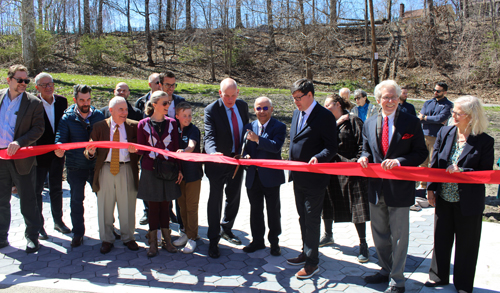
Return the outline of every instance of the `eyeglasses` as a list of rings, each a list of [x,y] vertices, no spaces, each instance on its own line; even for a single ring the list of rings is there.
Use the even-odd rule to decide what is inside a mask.
[[[161,104],[164,106],[170,105],[172,102],[173,101],[165,101]]]
[[[464,113],[459,113],[452,110],[450,111],[452,116],[455,115],[461,117],[468,114]]]
[[[358,96],[358,97],[353,98],[356,100],[359,100],[365,98],[365,97]]]
[[[53,89],[54,85],[54,82],[49,82],[51,83],[40,84],[36,85],[42,88],[52,87]]]
[[[19,83],[23,83],[24,82],[25,84],[29,84],[30,83],[30,79],[26,79],[16,78],[13,77],[12,79],[16,80],[18,84]]]
[[[382,97],[382,100],[387,101],[392,101],[390,100],[395,101],[396,101],[400,98],[396,97]]]
[[[303,96],[297,97],[293,97],[293,95],[290,97],[292,98],[296,101],[301,101],[301,98],[305,96],[306,95],[307,95],[307,93],[305,94],[301,95]]]
[[[176,87],[176,83],[173,84],[165,83],[162,85],[168,87],[166,88]]]
[[[269,107],[267,106],[263,107],[257,107],[256,110],[259,111],[268,111]]]
[[[434,89],[434,92],[440,93],[444,91],[442,90],[440,90]]]

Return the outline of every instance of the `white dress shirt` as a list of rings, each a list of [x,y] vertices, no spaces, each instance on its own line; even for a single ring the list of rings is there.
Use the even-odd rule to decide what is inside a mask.
[[[128,149],[120,149],[119,157],[120,162],[129,162],[130,160],[130,155],[128,151]],[[122,124],[118,125],[118,129],[120,134],[120,142],[127,142],[127,136],[124,124],[123,122]],[[113,141],[113,137],[115,129],[117,124],[115,123],[113,119],[111,119],[110,132],[110,141]],[[105,162],[111,162],[112,149],[110,149],[106,158]]]
[[[51,125],[53,132],[55,132],[55,98],[53,95],[52,103],[49,104],[43,97],[41,98],[42,102],[43,105],[49,121]]]

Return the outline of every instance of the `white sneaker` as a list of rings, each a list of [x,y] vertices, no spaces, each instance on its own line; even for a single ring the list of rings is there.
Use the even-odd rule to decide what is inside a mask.
[[[417,212],[421,210],[422,209],[417,202],[416,204],[415,204],[411,206],[410,207],[410,211],[417,211]]]
[[[426,198],[418,197],[416,198],[416,202],[420,207],[425,208],[429,207],[429,204],[427,199]]]
[[[183,253],[188,254],[193,253],[197,245],[195,240],[189,239],[186,244],[184,248],[183,249]]]
[[[189,240],[187,235],[183,233],[182,233],[181,237],[171,243],[175,246],[181,246],[185,245],[188,241]]]

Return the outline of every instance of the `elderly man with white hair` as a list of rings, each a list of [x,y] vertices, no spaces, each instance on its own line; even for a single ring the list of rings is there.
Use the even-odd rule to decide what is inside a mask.
[[[346,109],[349,110],[356,106],[356,104],[350,101],[350,96],[351,92],[349,88],[341,88],[339,91],[339,96],[341,96],[350,106],[350,107]]]
[[[372,233],[381,269],[377,274],[364,277],[367,283],[390,283],[386,293],[393,292],[400,293],[405,292],[405,282],[404,271],[407,255],[409,235],[409,211],[415,200],[415,181],[369,178],[368,193],[370,204],[370,212]],[[428,153],[419,119],[398,109],[398,101],[402,91],[394,80],[385,80],[376,86],[374,91],[375,97],[382,109],[378,115],[373,116],[366,120],[363,131],[363,150],[358,162],[365,169],[369,163],[381,164],[382,168],[386,171],[399,166],[417,166],[424,161]]]
[[[121,239],[129,249],[135,251],[139,249],[134,237],[136,201],[138,182],[138,157],[136,147],[130,146],[126,149],[118,149],[98,148],[88,145],[85,151],[85,156],[89,159],[96,160],[92,187],[98,198],[98,215],[99,233],[102,244],[100,252],[104,254],[110,252],[114,245],[115,237],[113,233],[114,209],[116,203],[118,209]],[[110,117],[95,124],[91,136],[91,141],[100,141],[137,142],[137,122],[126,118],[129,110],[126,101],[123,97],[115,96],[109,103]]]

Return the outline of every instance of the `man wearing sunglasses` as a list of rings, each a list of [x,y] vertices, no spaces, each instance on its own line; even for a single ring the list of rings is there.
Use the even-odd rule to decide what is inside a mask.
[[[433,99],[426,101],[418,114],[418,118],[422,121],[421,122],[427,148],[429,153],[427,158],[419,167],[428,167],[429,164],[432,158],[433,147],[436,140],[437,134],[442,126],[444,125],[451,115],[451,110],[453,107],[453,103],[447,99],[446,95],[448,87],[446,83],[442,82],[437,82],[434,88],[434,95]],[[427,187],[427,182],[420,182],[420,183],[417,189],[425,190]]]
[[[73,238],[71,244],[72,247],[77,247],[83,244],[83,237],[85,233],[84,216],[84,207],[83,203],[85,196],[85,186],[87,182],[92,186],[94,174],[95,161],[89,161],[84,155],[84,148],[65,151],[60,149],[54,151],[56,155],[61,158],[66,155],[67,180],[70,186],[71,201],[70,203]],[[91,87],[86,85],[78,84],[73,87],[74,91],[74,103],[66,110],[59,123],[56,134],[55,143],[57,144],[75,142],[88,142],[94,124],[104,119],[102,112],[91,105]]]
[[[250,222],[252,237],[252,242],[247,246],[243,248],[243,251],[249,253],[265,248],[264,237],[265,236],[264,209],[264,200],[266,203],[269,229],[268,238],[271,248],[270,252],[272,256],[277,256],[281,255],[281,251],[278,237],[281,233],[280,212],[280,187],[285,181],[284,171],[253,166],[249,166],[246,175],[246,184],[247,192],[251,208],[250,217]],[[258,159],[270,159],[281,160],[281,149],[285,139],[286,131],[286,125],[272,117],[273,109],[271,100],[266,97],[260,97],[255,100],[254,109],[257,119],[244,127],[244,132],[248,133],[247,137],[248,141],[246,148],[247,158]]]
[[[146,117],[145,112],[144,114],[146,104],[149,100],[152,93],[159,90],[162,90],[162,85],[159,78],[160,74],[158,73],[154,73],[149,76],[148,80],[148,84],[151,90],[148,93],[137,100],[134,106],[142,112],[144,118]]]
[[[19,148],[34,145],[44,131],[44,124],[43,107],[41,101],[34,96],[25,92],[27,85],[30,81],[28,77],[28,69],[22,65],[14,65],[9,68],[7,80],[8,88],[0,91],[0,138],[0,149],[6,149],[9,156],[15,155]],[[35,163],[35,157],[29,157],[24,159],[6,160],[0,160],[0,248],[8,246],[8,235],[11,219],[10,201],[12,185],[17,187],[22,213],[26,224],[25,235],[27,240],[26,253],[32,253],[38,251],[40,247],[38,239],[38,233],[41,226],[35,191],[35,178],[36,174]]]
[[[65,224],[62,219],[63,213],[63,199],[62,182],[64,163],[64,159],[57,156],[52,152],[37,156],[36,179],[36,192],[41,224],[41,228],[39,234],[39,239],[46,240],[48,236],[44,228],[44,219],[42,213],[42,194],[48,173],[49,176],[48,182],[51,211],[55,230],[65,234],[72,232]],[[35,87],[39,93],[38,97],[42,102],[44,109],[44,114],[45,130],[43,134],[37,141],[37,145],[45,145],[54,144],[57,127],[68,105],[67,99],[63,96],[54,94],[54,81],[50,74],[42,72],[35,77]]]

